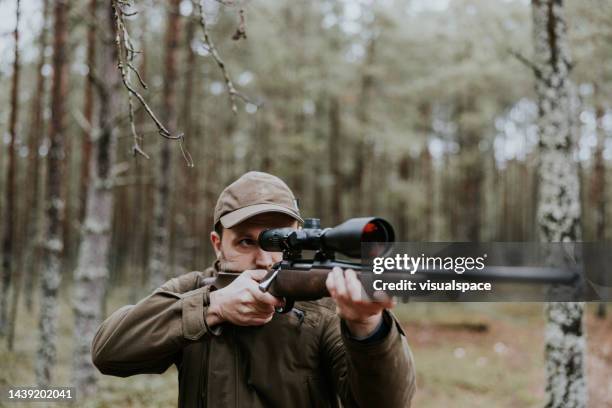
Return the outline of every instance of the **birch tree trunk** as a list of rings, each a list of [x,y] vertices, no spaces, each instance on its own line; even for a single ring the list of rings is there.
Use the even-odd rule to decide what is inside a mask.
[[[162,139],[160,151],[160,161],[157,168],[153,236],[151,260],[149,265],[151,285],[155,289],[164,282],[168,274],[169,258],[169,230],[171,223],[169,216],[171,214],[170,185],[172,166],[172,159],[169,142]],[[177,58],[179,41],[180,21],[180,14],[179,10],[180,0],[169,0],[165,44],[164,80],[163,113],[163,118],[171,132],[176,131],[176,112],[175,107],[176,102]]]
[[[81,244],[74,276],[74,301],[73,306],[75,318],[74,337],[73,383],[76,387],[77,393],[81,398],[95,394],[97,381],[96,372],[91,360],[90,346],[97,328],[102,320],[102,304],[105,293],[105,285],[109,275],[108,260],[110,249],[111,228],[113,204],[112,177],[111,171],[115,157],[116,135],[115,123],[119,104],[118,94],[119,74],[116,66],[117,56],[113,40],[115,29],[113,8],[111,3],[105,3],[101,21],[111,35],[107,35],[108,40],[102,44],[103,50],[100,71],[105,80],[99,98],[98,124],[99,134],[92,142],[92,153],[89,164],[89,172],[91,179],[87,187],[87,195]],[[91,9],[95,22],[96,6],[92,4]]]
[[[539,170],[540,184],[537,216],[541,240],[545,242],[573,242],[581,239],[581,209],[578,165],[573,156],[576,135],[575,130],[574,90],[569,78],[571,68],[563,5],[561,0],[532,0],[532,7],[535,53],[536,90],[538,97],[539,114],[540,156]],[[584,303],[554,302],[546,305],[547,324],[545,339],[548,402],[546,406],[552,408],[575,408],[587,406],[585,367],[585,355],[586,343],[582,320]]]
[[[20,73],[19,50],[19,42],[20,0],[16,0],[16,25],[13,33],[14,37],[14,50],[13,73],[11,89],[11,107],[9,123],[9,134],[10,140],[8,150],[8,164],[6,184],[6,206],[3,217],[2,268],[3,275],[2,280],[2,290],[0,300],[0,335],[4,335],[6,331],[8,306],[8,295],[11,284],[14,267],[13,256],[15,251],[13,247],[15,226],[15,174],[16,170],[15,153],[15,148],[19,107],[19,77]],[[14,286],[13,291],[15,296],[19,288]],[[9,349],[12,349],[12,342],[9,338]]]
[[[61,257],[63,246],[62,224],[64,212],[64,205],[62,191],[64,151],[65,113],[65,102],[67,94],[67,66],[66,58],[68,30],[68,2],[63,0],[56,0],[54,7],[53,79],[51,101],[50,145],[47,158],[46,221],[46,230],[44,248],[44,265],[41,280],[42,295],[41,296],[39,321],[40,337],[37,366],[37,380],[39,385],[46,385],[50,383],[56,358],[56,329],[58,317],[58,305],[57,296],[61,279],[62,261]]]

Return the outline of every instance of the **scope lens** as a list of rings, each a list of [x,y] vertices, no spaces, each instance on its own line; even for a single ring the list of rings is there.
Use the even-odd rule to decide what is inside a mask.
[[[362,231],[361,243],[374,243],[366,246],[368,249],[365,255],[372,258],[375,257],[380,256],[386,253],[394,239],[391,227],[386,225],[386,221],[377,219],[374,219],[366,224]]]
[[[363,229],[361,242],[389,242],[389,235],[385,226],[378,222],[378,220],[374,220],[366,224]]]

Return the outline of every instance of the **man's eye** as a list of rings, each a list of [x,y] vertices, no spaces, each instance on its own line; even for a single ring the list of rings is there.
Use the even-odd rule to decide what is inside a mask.
[[[246,238],[239,240],[239,245],[243,247],[247,247],[251,246],[256,245],[256,241],[252,239]]]

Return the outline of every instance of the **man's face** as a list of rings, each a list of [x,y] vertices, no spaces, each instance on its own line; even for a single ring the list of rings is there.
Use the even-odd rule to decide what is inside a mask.
[[[254,216],[231,228],[223,230],[222,237],[215,232],[211,232],[211,241],[217,257],[220,262],[220,268],[224,270],[240,272],[251,269],[270,269],[273,264],[282,260],[282,253],[263,251],[258,244],[258,237],[261,232],[267,229],[288,227],[297,228],[298,224],[293,218],[281,213],[265,213]]]

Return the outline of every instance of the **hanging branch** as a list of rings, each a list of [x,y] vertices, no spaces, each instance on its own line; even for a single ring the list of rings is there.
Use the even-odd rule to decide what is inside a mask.
[[[184,133],[172,134],[162,123],[157,117],[144,98],[131,83],[131,73],[135,74],[139,83],[144,89],[148,89],[147,85],[133,64],[134,57],[141,52],[135,49],[125,23],[125,17],[131,17],[138,13],[134,11],[128,11],[132,6],[131,0],[112,0],[116,30],[115,37],[115,42],[117,50],[117,66],[121,74],[122,82],[128,92],[129,117],[133,142],[132,150],[134,155],[139,154],[148,159],[149,157],[142,149],[140,143],[144,138],[137,133],[134,115],[134,109],[132,97],[136,98],[156,125],[159,135],[166,139],[177,140],[183,156],[188,166],[193,168],[194,164],[191,156],[184,146]]]
[[[204,40],[207,49],[210,53],[223,74],[230,99],[232,112],[237,113],[236,98],[239,98],[245,102],[259,107],[262,105],[252,101],[243,94],[237,91],[229,74],[223,60],[219,54],[217,49],[209,34],[204,7],[204,0],[192,0],[192,3],[199,9],[199,22],[203,32]],[[226,4],[225,2],[221,2],[222,4]]]
[[[236,30],[236,31],[232,37],[233,40],[237,41],[241,39],[242,38],[247,39],[246,30],[245,10],[242,7],[239,11],[239,24]]]
[[[544,79],[541,70],[536,63],[525,56],[519,51],[512,48],[507,48],[508,53],[513,56],[520,62],[526,66],[526,67],[531,69],[536,77],[536,78],[540,79]]]

